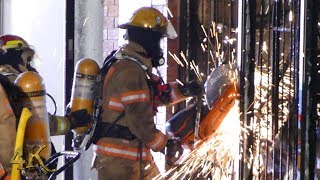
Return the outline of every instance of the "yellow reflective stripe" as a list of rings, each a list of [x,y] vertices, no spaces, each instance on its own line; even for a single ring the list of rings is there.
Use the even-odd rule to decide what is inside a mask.
[[[111,144],[107,144],[103,143],[103,145],[94,145],[93,148],[94,152],[98,154],[104,154],[102,155],[112,156],[129,159],[134,160],[139,160],[139,156],[140,154],[138,150],[138,148],[130,148],[123,146]],[[143,148],[142,157],[143,160],[152,160],[152,155],[151,155],[150,151],[145,148]]]
[[[11,41],[7,41],[6,43],[2,48],[6,49],[13,48],[21,48],[25,46],[25,43],[21,40],[9,40]]]
[[[104,89],[106,89],[107,85],[108,82],[110,78],[115,71],[115,69],[112,65],[109,69],[104,81]]]
[[[147,95],[145,94],[140,94],[138,95],[132,95],[122,98],[121,99],[122,102],[131,101],[139,99],[146,99],[147,97]]]
[[[123,104],[128,104],[136,102],[140,102],[149,101],[149,91],[147,90],[138,90],[136,91],[131,91],[124,93],[123,93],[119,96],[121,96],[121,102],[125,103]]]
[[[170,94],[171,96],[172,101],[174,101],[178,100],[178,98],[174,90],[172,90]]]
[[[0,162],[0,178],[5,175],[5,171],[4,168]]]
[[[176,82],[172,82],[174,83],[169,83],[172,88],[171,92],[170,93],[172,103],[175,103],[180,101],[185,98],[180,92],[179,93],[178,87]]]
[[[124,110],[124,106],[121,102],[120,99],[116,98],[112,98],[111,96],[109,103],[108,104],[108,108],[114,110],[118,111],[122,111]]]
[[[123,109],[124,107],[122,103],[118,103],[113,101],[109,101],[109,106],[117,108],[119,108]]]
[[[156,136],[152,142],[147,145],[152,149],[152,150],[157,151],[161,150],[161,147],[163,147],[166,137],[165,139],[165,135],[160,132],[158,132]]]
[[[62,117],[56,116],[57,124],[56,134],[58,135],[66,133],[70,128],[70,124],[67,119],[66,119]]]
[[[13,112],[13,111],[10,104],[9,100],[6,98],[4,98],[3,101],[3,103],[6,108],[7,113],[12,114]]]

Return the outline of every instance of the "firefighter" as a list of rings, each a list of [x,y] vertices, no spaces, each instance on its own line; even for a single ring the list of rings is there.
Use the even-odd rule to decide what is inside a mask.
[[[159,171],[153,160],[150,150],[157,152],[162,152],[166,154],[169,161],[178,152],[182,149],[180,143],[172,139],[168,140],[168,137],[156,128],[153,117],[154,116],[158,105],[173,104],[184,100],[190,96],[195,96],[202,93],[202,88],[198,83],[193,81],[180,86],[177,82],[164,84],[161,77],[151,73],[153,68],[164,64],[164,60],[162,50],[160,47],[160,41],[162,37],[175,38],[177,36],[171,23],[164,17],[162,13],[155,9],[150,7],[144,7],[135,11],[129,22],[119,26],[119,28],[126,29],[126,35],[124,36],[129,42],[115,52],[112,57],[116,59],[114,63],[109,67],[103,83],[102,98],[102,111],[99,138],[93,147],[95,154],[93,167],[98,170],[98,180],[113,179],[150,179],[158,175]],[[102,69],[103,73],[105,66],[111,61],[107,58]]]
[[[14,83],[19,74],[29,71],[37,72],[35,68],[33,68],[31,64],[35,52],[23,38],[13,35],[4,35],[0,37],[0,179],[9,179],[11,172],[11,167],[10,160],[13,156],[16,137],[16,129],[22,108],[22,103],[19,99],[19,91]],[[70,131],[71,129],[85,125],[90,121],[90,117],[86,112],[86,110],[79,110],[79,111],[67,114],[66,116],[57,116],[49,114],[49,119],[50,135],[61,135]]]

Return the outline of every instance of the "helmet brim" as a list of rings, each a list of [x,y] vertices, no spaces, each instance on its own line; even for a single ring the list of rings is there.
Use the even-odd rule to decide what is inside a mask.
[[[161,28],[161,31],[159,28],[158,30],[150,28],[152,29],[150,30],[158,31],[162,33],[164,38],[165,37],[166,37],[170,39],[174,39],[178,37],[178,35],[175,29],[170,21],[168,21],[166,27]],[[127,29],[131,27],[136,27],[141,28],[143,27],[135,26],[134,26],[129,23],[125,23],[117,26],[119,27],[117,28],[123,29]]]
[[[128,23],[123,23],[125,24],[118,25],[118,28],[122,29],[126,29],[131,25]]]

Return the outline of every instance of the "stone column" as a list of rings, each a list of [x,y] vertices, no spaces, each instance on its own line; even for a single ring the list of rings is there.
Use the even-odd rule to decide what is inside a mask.
[[[97,61],[101,67],[103,60],[103,19],[104,21],[103,1],[99,0],[89,0],[91,1],[83,0],[76,0],[75,3],[75,46],[74,44],[75,52],[75,63],[79,60],[83,58],[91,58]],[[81,158],[75,163],[74,168],[74,180],[93,179],[97,179],[97,172],[94,170],[90,171],[93,154],[92,146],[86,151],[81,151]]]

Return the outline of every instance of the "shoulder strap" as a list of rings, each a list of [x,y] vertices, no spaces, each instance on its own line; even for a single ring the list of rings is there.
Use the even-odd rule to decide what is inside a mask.
[[[94,111],[93,117],[94,121],[93,125],[91,126],[90,135],[90,139],[86,145],[85,150],[89,148],[92,143],[96,143],[100,138],[100,137],[99,133],[101,124],[102,104],[102,90],[105,77],[113,63],[115,63],[117,60],[114,55],[117,51],[112,51],[105,59],[102,67],[98,76],[96,80],[95,87]],[[117,121],[121,118],[120,116],[115,120]]]
[[[11,75],[13,74],[4,74],[0,73],[0,83],[3,87],[8,97],[9,102],[11,106],[12,107],[16,117],[19,119],[18,117],[19,117],[22,109],[19,109],[22,107],[18,107],[16,102],[19,102],[19,94],[20,92],[17,86],[16,86],[11,82],[7,76]]]
[[[18,92],[19,92],[16,86],[11,82],[7,76],[12,74],[4,74],[0,73],[0,82],[7,94],[10,100],[11,99],[18,98],[15,96],[18,96]]]
[[[139,59],[139,58],[136,57],[131,55],[123,54],[123,53],[119,51],[115,53],[115,58],[118,59],[126,59],[132,61],[136,63],[143,69],[147,76],[148,77],[150,78],[151,76],[148,71],[148,67],[142,63]]]
[[[115,53],[115,57],[118,59],[127,59],[132,61],[136,63],[137,63],[146,73],[148,69],[146,65],[145,65],[136,57],[132,55],[123,54],[123,53],[119,51]]]
[[[100,70],[100,74],[103,76],[105,76],[113,63],[117,61],[116,57],[115,59],[115,54],[117,51],[115,50],[111,52],[105,59],[103,63],[103,65],[101,69]]]
[[[95,88],[94,87],[95,93],[94,91],[95,96],[94,103],[94,108],[99,112],[95,112],[95,115],[97,119],[99,115],[100,117],[101,111],[100,113],[102,104],[101,102],[102,98],[102,90],[105,77],[113,63],[115,63],[117,60],[114,55],[116,52],[117,51],[112,51],[106,58],[104,61],[102,68],[101,67],[100,72],[96,79]]]

